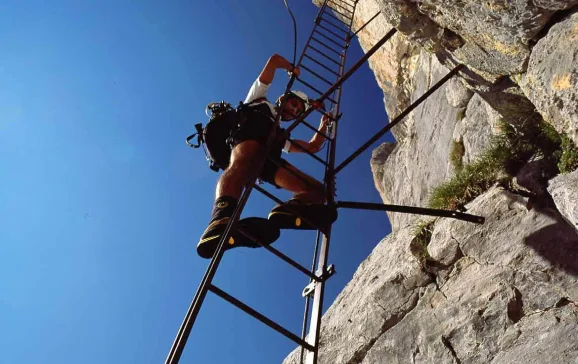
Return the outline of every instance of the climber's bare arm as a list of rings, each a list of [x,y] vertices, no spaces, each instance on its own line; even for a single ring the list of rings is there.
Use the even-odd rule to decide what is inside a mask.
[[[288,61],[283,57],[277,54],[270,57],[267,63],[261,73],[259,79],[262,83],[269,84],[273,81],[276,69],[282,69],[291,72],[295,73],[295,75],[299,77],[300,71],[299,67],[295,67]]]
[[[289,153],[298,152],[302,152],[307,151],[311,153],[316,153],[320,151],[326,138],[320,133],[327,135],[327,127],[330,121],[325,115],[322,116],[320,125],[318,129],[319,133],[315,133],[311,140],[309,142],[301,140],[292,140],[292,144],[288,151]]]

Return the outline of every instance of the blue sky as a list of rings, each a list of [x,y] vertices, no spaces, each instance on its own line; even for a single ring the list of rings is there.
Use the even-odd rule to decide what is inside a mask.
[[[196,257],[195,246],[209,219],[217,174],[208,169],[203,153],[186,147],[184,140],[196,123],[205,121],[204,105],[220,99],[235,103],[242,100],[271,53],[293,57],[293,27],[281,0],[203,2],[199,1],[5,1],[0,4],[0,177],[0,363],[162,363],[209,261]],[[181,363],[278,363],[296,346],[292,342],[209,293],[182,358]],[[214,283],[299,335],[304,306],[300,293],[308,279],[265,251],[239,249],[227,252]],[[326,309],[349,280],[358,265],[390,230],[385,213],[342,210],[334,230],[329,262],[337,267],[337,274],[326,283]],[[387,122],[381,92],[366,64],[344,87],[337,161],[341,161]],[[379,202],[369,168],[370,151],[365,153],[338,176],[338,199]],[[285,231],[274,246],[309,267],[315,233]],[[312,27],[317,8],[307,1],[290,1],[299,25],[298,55]],[[265,216],[274,204],[255,192],[243,216]],[[289,161],[319,178],[322,170],[304,155],[289,155]],[[271,92],[273,98],[284,89],[287,77],[279,71]],[[362,55],[356,41],[349,52],[349,65]],[[294,137],[310,138],[309,130],[297,130]],[[317,114],[311,122],[318,125]]]

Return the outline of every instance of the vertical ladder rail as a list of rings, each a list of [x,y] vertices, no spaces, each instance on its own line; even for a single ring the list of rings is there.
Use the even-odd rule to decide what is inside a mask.
[[[325,286],[324,281],[315,283],[313,306],[311,314],[311,322],[310,333],[307,341],[316,349],[313,351],[309,351],[306,357],[306,364],[317,364],[319,355],[319,346],[321,327],[321,320],[323,312],[323,302]],[[335,189],[334,171],[337,140],[338,122],[334,122],[331,135],[332,139],[327,154],[328,154],[329,164],[325,169],[325,184],[327,204],[334,205]],[[317,267],[318,271],[325,272],[327,268],[332,226],[330,226],[323,236],[318,257]],[[335,107],[335,115],[339,115],[342,90],[341,84],[337,89],[337,93]],[[347,52],[347,45],[344,50],[339,71],[339,75],[343,75],[345,68]],[[352,13],[352,19],[349,25],[350,32],[355,14],[356,7],[354,6]]]

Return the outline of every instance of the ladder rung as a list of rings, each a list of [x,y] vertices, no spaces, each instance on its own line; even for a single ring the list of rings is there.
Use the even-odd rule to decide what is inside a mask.
[[[300,68],[303,69],[304,69],[325,82],[330,85],[331,85],[335,82],[332,82],[326,79],[325,78],[314,71],[305,66],[306,65],[301,64]]]
[[[287,256],[276,249],[270,246],[263,246],[263,248],[264,248],[279,258],[295,268],[306,275],[311,279],[318,282],[323,280],[322,279],[316,276],[299,264],[292,259]]]
[[[307,87],[321,95],[325,94],[324,93],[314,87],[298,77],[295,80],[299,81],[301,83]],[[331,98],[329,97],[326,98],[337,105],[337,102]]]
[[[321,32],[320,32],[317,30],[312,31],[316,34],[321,36],[337,46],[341,51],[342,52],[335,51],[339,54],[341,54],[345,48],[345,46],[344,45],[337,42]],[[320,41],[318,40],[317,40],[318,42]]]
[[[334,8],[328,6],[327,8],[331,9],[334,12],[341,15],[344,18],[351,22],[352,20],[352,18],[348,16],[347,16]]]
[[[353,14],[353,12],[349,9],[346,8],[340,4],[336,3],[333,1],[329,0],[328,3],[332,3],[332,4],[350,14]]]
[[[344,41],[345,42],[347,42],[347,39],[344,38],[334,32],[326,27],[320,24],[317,25],[317,26],[325,30],[333,35],[338,38]],[[317,33],[319,33],[318,30]]]
[[[341,1],[341,3],[337,5],[340,5],[341,6],[345,4],[346,5],[350,8],[353,10],[351,11],[355,11],[356,6],[349,3],[350,2],[345,1]],[[331,2],[333,2],[332,0]]]
[[[294,341],[294,342],[310,351],[315,351],[315,348],[304,340],[299,337],[283,327],[237,299],[210,283],[208,289],[215,294],[263,323],[286,337]]]
[[[302,176],[296,173],[292,170],[287,168],[285,165],[280,163],[279,161],[272,158],[268,157],[268,161],[269,161],[274,164],[280,168],[282,168],[286,169],[289,173],[293,175],[309,186],[314,187],[312,183],[308,180]],[[305,219],[301,219],[303,220],[309,224],[312,225],[315,225]],[[298,124],[302,122],[302,119],[297,122]]]
[[[347,25],[343,20],[337,17],[331,13],[329,12],[325,12],[324,10],[323,14],[327,15],[337,20],[345,25]],[[321,19],[323,19],[322,17]],[[349,18],[348,20],[350,20]]]
[[[333,121],[337,121],[338,119],[335,117],[329,114],[322,110],[316,109],[316,111],[317,111],[328,118]],[[331,140],[332,142],[332,139],[328,139]]]
[[[319,134],[329,141],[332,141],[332,138],[331,138],[327,135],[324,133],[320,132],[313,126],[304,120],[300,120],[300,123],[304,124],[307,127],[311,130],[318,134]],[[320,162],[324,164],[325,165],[327,165],[327,163],[318,157],[314,155],[311,156],[315,157],[320,160]],[[290,141],[292,144],[294,143],[290,140]]]
[[[356,3],[352,4],[349,2],[345,0],[342,0],[340,4],[338,5],[345,4],[350,7],[354,9],[355,9],[356,5]],[[329,1],[333,2],[335,1],[331,0]]]
[[[324,47],[325,48],[331,51],[339,57],[343,57],[341,56],[343,55],[334,49],[330,47],[321,41],[314,37],[310,38],[313,40]]]
[[[298,149],[312,157],[316,160],[321,163],[327,167],[330,165],[314,154],[310,152],[301,146],[295,143],[291,140],[289,138],[289,142],[290,142],[292,146],[294,146]],[[327,139],[330,141],[331,141],[331,139]]]
[[[341,66],[342,65],[338,62],[329,57],[319,50],[311,45],[310,43],[308,46],[310,48],[330,61],[334,63],[339,66]]]
[[[321,19],[321,20],[331,25],[338,30],[346,34],[347,35],[349,35],[349,31],[344,29],[330,21],[326,19],[322,18]]]
[[[298,270],[309,277],[311,279],[318,282],[322,282],[322,279],[318,277],[305,268],[289,257],[271,246],[262,244],[254,237],[245,232],[241,230],[237,231],[246,236],[252,240],[256,242],[262,247],[278,257]],[[268,197],[274,198],[276,202],[287,206],[288,209],[291,210],[291,206],[284,203],[272,195]],[[255,184],[254,187],[258,190],[262,188]],[[301,219],[309,224],[313,224],[305,219]],[[264,191],[259,191],[267,195],[269,193],[263,190]],[[297,211],[292,211],[295,213]],[[290,170],[287,171],[291,172]]]
[[[340,75],[336,72],[328,67],[324,65],[320,62],[311,57],[306,54],[304,54],[304,57],[312,61],[322,67],[336,76],[339,77]]]

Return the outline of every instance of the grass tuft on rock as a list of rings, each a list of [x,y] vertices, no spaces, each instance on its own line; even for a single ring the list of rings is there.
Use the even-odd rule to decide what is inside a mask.
[[[490,142],[488,149],[479,156],[475,161],[462,167],[452,179],[433,189],[428,205],[432,208],[456,210],[461,209],[469,202],[484,192],[497,182],[508,182],[530,158],[537,156],[544,158],[554,165],[558,165],[561,171],[570,169],[578,163],[578,151],[571,140],[564,141],[565,136],[558,134],[552,126],[545,122],[526,122],[521,125],[512,125],[502,120],[499,124],[500,134],[493,137]],[[570,143],[571,147],[565,145]]]
[[[561,138],[561,147],[559,159],[558,166],[560,173],[568,173],[578,169],[578,148],[568,136],[562,133]]]
[[[411,243],[411,250],[413,255],[417,257],[421,264],[424,265],[430,257],[427,248],[431,239],[434,226],[436,219],[427,221],[421,220],[413,227],[412,232],[414,236]]]
[[[450,152],[450,162],[452,166],[453,166],[455,171],[460,171],[463,167],[463,157],[465,154],[465,147],[463,143],[463,141],[459,140],[460,141],[453,140],[452,145]]]

